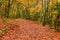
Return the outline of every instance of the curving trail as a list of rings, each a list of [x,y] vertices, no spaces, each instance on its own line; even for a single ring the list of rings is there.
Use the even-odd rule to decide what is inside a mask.
[[[29,20],[19,19],[15,19],[13,23],[11,24],[2,23],[2,21],[0,21],[0,30],[6,26],[7,25],[10,29],[3,33],[4,34],[0,36],[0,40],[60,40],[60,33],[59,32],[55,32],[55,31],[50,29],[47,25],[45,27],[41,26],[43,25],[37,24],[34,22]]]

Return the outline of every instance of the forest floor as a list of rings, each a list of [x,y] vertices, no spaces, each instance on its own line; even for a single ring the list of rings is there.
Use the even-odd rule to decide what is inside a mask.
[[[23,19],[16,19],[10,24],[4,23],[0,18],[0,29],[1,31],[4,27],[8,26],[6,27],[9,27],[9,29],[5,31],[1,36],[0,34],[0,40],[60,40],[60,32],[56,32],[54,29],[50,29],[48,25],[47,24],[44,28],[41,24],[38,24],[32,21]]]

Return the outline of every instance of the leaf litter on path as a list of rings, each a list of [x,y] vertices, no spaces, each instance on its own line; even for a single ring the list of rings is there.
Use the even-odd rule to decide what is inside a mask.
[[[11,29],[7,31],[1,36],[0,37],[1,40],[60,40],[60,33],[58,32],[56,32],[50,29],[49,26],[46,25],[44,28],[41,24],[38,24],[34,22],[29,20],[20,19],[16,19],[15,18],[14,23],[8,25],[7,23],[7,26]],[[1,28],[2,26],[0,24],[0,26]],[[5,23],[2,24],[3,26],[4,24]],[[1,21],[0,23],[1,24]]]

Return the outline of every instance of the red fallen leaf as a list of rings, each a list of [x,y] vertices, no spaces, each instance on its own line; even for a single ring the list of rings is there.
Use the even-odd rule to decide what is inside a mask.
[[[41,25],[29,20],[20,19],[16,19],[15,18],[14,23],[10,24],[7,24],[8,27],[10,27],[10,31],[9,29],[8,31],[4,33],[5,34],[1,36],[0,39],[3,40],[53,40],[51,39],[56,40],[58,40],[60,37],[60,33],[58,31],[58,33],[52,30],[47,26],[44,27]],[[0,24],[2,23],[1,21]],[[0,26],[3,27],[1,25]],[[15,21],[16,20],[18,21]],[[4,26],[3,24],[5,23],[2,24]],[[4,37],[3,38],[3,36],[4,36]],[[43,39],[44,38],[46,39]]]

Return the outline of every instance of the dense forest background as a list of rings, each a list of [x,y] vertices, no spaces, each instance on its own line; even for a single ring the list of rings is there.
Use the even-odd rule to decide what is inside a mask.
[[[57,29],[55,30],[60,31],[60,1],[58,0],[0,0],[0,17],[3,18],[3,17],[6,18],[21,18],[30,20],[38,22],[43,24],[44,25],[49,25],[51,29],[52,28]]]

